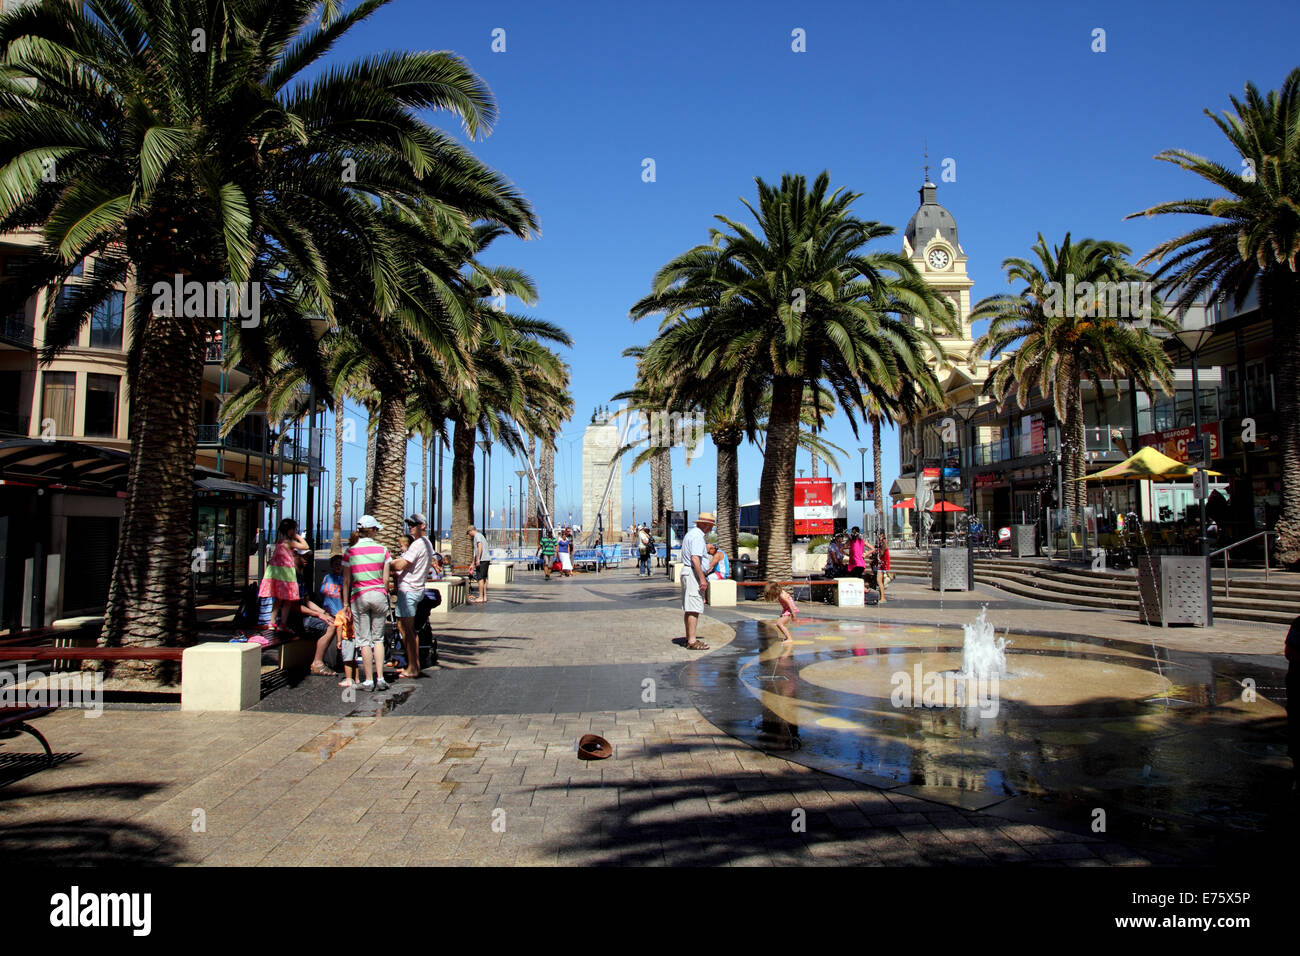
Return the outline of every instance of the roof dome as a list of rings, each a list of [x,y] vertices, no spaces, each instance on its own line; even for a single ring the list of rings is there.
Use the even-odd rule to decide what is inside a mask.
[[[905,231],[905,238],[913,250],[917,250],[932,238],[937,230],[940,236],[956,249],[958,245],[958,232],[955,220],[951,213],[936,201],[937,187],[928,180],[919,191],[921,205],[908,222]],[[918,235],[922,238],[918,245]]]

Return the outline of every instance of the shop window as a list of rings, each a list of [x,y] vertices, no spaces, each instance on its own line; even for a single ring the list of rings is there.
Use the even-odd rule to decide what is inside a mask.
[[[117,428],[118,398],[120,379],[117,375],[87,374],[87,384],[84,434],[88,437],[117,437]]]
[[[42,378],[41,435],[51,434],[59,436],[72,436],[74,432],[75,372],[44,372]]]

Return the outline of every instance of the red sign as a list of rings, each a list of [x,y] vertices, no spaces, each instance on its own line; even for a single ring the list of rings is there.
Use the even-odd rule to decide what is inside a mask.
[[[796,478],[794,502],[795,535],[829,534],[834,530],[833,482],[828,478]]]
[[[1182,463],[1188,462],[1187,442],[1195,437],[1195,426],[1184,426],[1140,436],[1139,443],[1141,447],[1153,446],[1168,457]],[[1202,435],[1208,437],[1212,459],[1221,457],[1220,447],[1219,422],[1202,424]]]

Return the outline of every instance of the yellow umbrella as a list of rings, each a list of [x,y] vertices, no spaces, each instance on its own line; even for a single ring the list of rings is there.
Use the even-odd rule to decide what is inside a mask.
[[[1095,480],[1110,481],[1175,479],[1180,478],[1191,478],[1197,469],[1168,457],[1151,446],[1147,446],[1120,463],[1096,473],[1070,480],[1075,481]],[[1222,473],[1203,468],[1207,474],[1217,476]]]

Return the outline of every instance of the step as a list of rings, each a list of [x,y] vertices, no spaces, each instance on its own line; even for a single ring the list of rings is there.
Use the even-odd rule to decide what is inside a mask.
[[[1136,576],[1119,572],[1103,575],[1080,570],[1055,569],[1046,571],[1039,566],[987,567],[977,562],[975,577],[977,582],[1026,598],[1090,608],[1141,611]],[[1216,615],[1225,619],[1287,624],[1300,614],[1300,602],[1289,601],[1290,594],[1270,601],[1265,593],[1224,597],[1221,586],[1215,585],[1214,607]],[[891,571],[928,577],[930,572],[928,559],[891,561]],[[1102,577],[1121,586],[1098,590],[1096,586]]]

